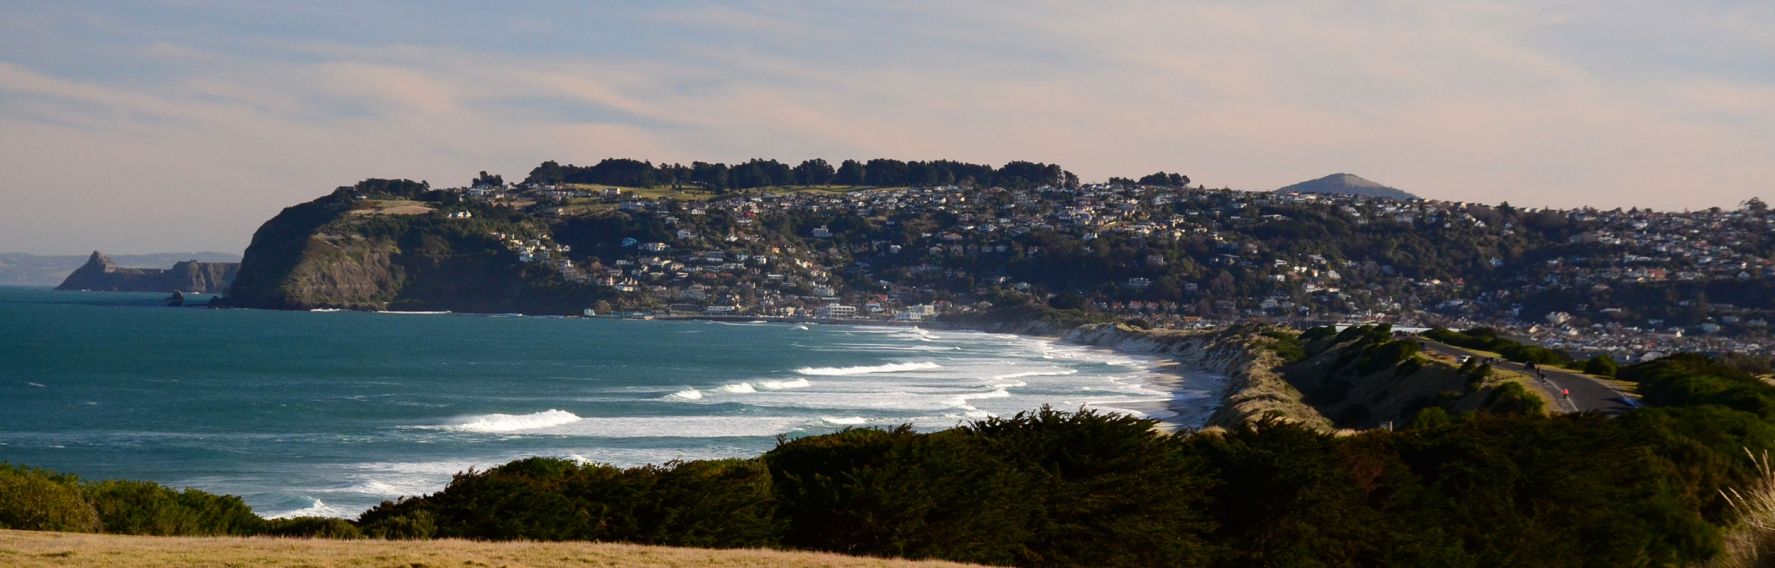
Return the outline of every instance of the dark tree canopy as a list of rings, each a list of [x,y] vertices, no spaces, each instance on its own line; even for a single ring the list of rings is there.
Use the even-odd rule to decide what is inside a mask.
[[[948,160],[912,161],[878,158],[865,161],[844,160],[836,168],[824,159],[809,159],[793,167],[773,159],[757,158],[737,164],[694,162],[689,166],[677,164],[658,164],[630,159],[610,158],[591,166],[563,165],[555,161],[547,161],[533,169],[524,181],[531,184],[577,183],[637,187],[696,185],[715,191],[781,186],[803,186],[826,185],[894,187],[930,187],[950,185],[1023,189],[1047,185],[1077,186],[1080,178],[1056,164],[1022,161],[1012,161],[1001,167]],[[1160,175],[1164,184],[1181,186],[1189,182],[1185,175],[1159,173],[1142,180]]]

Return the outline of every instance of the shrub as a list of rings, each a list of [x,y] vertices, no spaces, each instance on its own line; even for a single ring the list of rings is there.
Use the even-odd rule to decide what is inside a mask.
[[[433,538],[437,533],[436,517],[427,509],[416,507],[410,507],[404,510],[400,508],[400,503],[408,503],[419,504],[424,502],[403,498],[398,502],[386,502],[365,512],[359,519],[362,534],[374,538],[396,540],[417,540]]]
[[[102,527],[97,511],[84,499],[76,479],[71,476],[55,474],[46,471],[0,463],[0,529],[79,532],[98,532]]]
[[[249,535],[260,531],[265,523],[239,497],[216,495],[194,489],[176,490],[151,482],[110,480],[93,483],[86,488],[85,494],[97,511],[102,521],[104,533],[169,536]]]
[[[860,429],[784,442],[763,457],[772,473],[784,527],[783,543],[793,547],[880,556],[929,557],[1004,564],[1019,561],[1031,526],[1030,481],[1019,471],[1004,464],[995,454],[981,452],[963,434],[952,430],[925,436],[904,426],[890,430]]]
[[[1585,362],[1583,370],[1585,373],[1607,377],[1611,377],[1615,376],[1618,370],[1618,365],[1614,360],[1606,355],[1597,355]]]
[[[358,527],[343,519],[324,517],[293,517],[269,520],[265,524],[261,534],[273,536],[288,537],[342,539],[356,539],[364,537]]]

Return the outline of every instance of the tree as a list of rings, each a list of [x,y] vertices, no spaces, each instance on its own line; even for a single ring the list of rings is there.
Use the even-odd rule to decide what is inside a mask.
[[[879,186],[900,186],[908,184],[908,166],[904,161],[882,158],[877,158],[869,161],[864,167],[864,180],[868,185]]]
[[[825,185],[832,183],[835,176],[835,169],[825,160],[817,158],[807,160],[796,166],[793,170],[795,180],[800,185],[808,186]]]
[[[1161,171],[1140,178],[1138,183],[1142,185],[1147,185],[1171,187],[1176,188],[1186,187],[1190,182],[1190,178],[1181,174],[1175,173],[1168,173]]]
[[[691,180],[711,191],[722,192],[728,188],[729,180],[729,168],[724,164],[714,163],[698,162],[691,164]]]
[[[853,160],[844,160],[836,171],[832,183],[839,185],[863,185],[865,182],[865,169],[862,163]]]
[[[487,171],[483,170],[479,174],[471,183],[471,187],[504,187],[504,182],[502,176],[498,175],[490,175]]]

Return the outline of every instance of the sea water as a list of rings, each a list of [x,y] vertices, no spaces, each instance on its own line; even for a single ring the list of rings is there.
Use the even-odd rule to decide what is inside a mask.
[[[1112,412],[1161,407],[1174,396],[1209,398],[1202,388],[1165,392],[1152,386],[1158,376],[1152,359],[1027,337],[904,327],[345,312],[292,312],[165,307],[160,294],[59,292],[38,288],[0,287],[0,460],[73,473],[89,478],[141,479],[241,496],[263,516],[353,516],[383,500],[438,491],[458,472],[536,455],[628,466],[677,460],[755,456],[774,447],[779,436],[798,437],[847,428],[908,424],[931,431],[1050,405],[1068,410],[1089,406]]]

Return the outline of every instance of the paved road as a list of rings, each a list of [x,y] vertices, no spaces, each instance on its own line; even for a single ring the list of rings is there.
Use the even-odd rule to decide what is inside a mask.
[[[1578,373],[1555,367],[1538,367],[1547,379],[1540,385],[1555,397],[1560,412],[1595,411],[1610,415],[1619,415],[1636,407],[1638,403],[1605,384]],[[1469,351],[1419,337],[1428,351],[1457,358],[1469,355]],[[1500,358],[1493,362],[1493,367],[1520,372],[1532,377],[1537,375],[1534,371],[1526,370],[1525,365]],[[1569,392],[1569,397],[1562,396],[1562,392]]]

